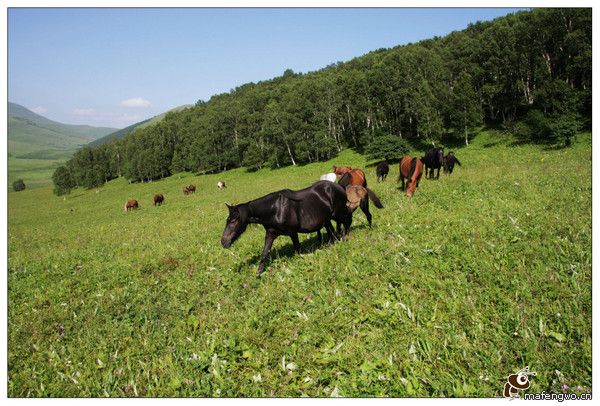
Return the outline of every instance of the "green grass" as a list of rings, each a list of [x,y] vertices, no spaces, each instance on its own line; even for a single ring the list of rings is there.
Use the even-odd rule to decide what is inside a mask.
[[[119,178],[97,191],[76,190],[64,200],[52,195],[50,187],[8,194],[8,396],[426,396],[500,396],[508,375],[527,365],[536,372],[530,392],[558,391],[561,384],[591,388],[591,134],[580,135],[571,149],[547,150],[535,145],[515,146],[491,133],[482,133],[469,147],[454,149],[463,166],[437,181],[423,179],[413,199],[406,198],[396,187],[397,165],[393,165],[387,183],[375,183],[374,167],[367,167],[369,183],[386,207],[380,211],[371,205],[375,227],[369,231],[363,213],[355,212],[352,235],[345,241],[316,248],[314,235],[300,236],[305,254],[294,255],[289,237],[277,238],[265,276],[255,277],[265,231],[252,225],[228,251],[219,246],[227,211],[224,203],[241,203],[285,187],[304,188],[330,169],[332,163],[365,167],[364,157],[348,150],[330,162],[250,173],[240,169],[217,175],[172,177],[161,181],[131,185]],[[142,209],[124,214],[123,206],[127,198],[138,198]],[[199,186],[195,195],[183,196],[180,186],[194,182]],[[166,195],[162,208],[149,205],[154,192]],[[220,192],[214,184],[221,178],[229,187]]]
[[[8,186],[10,191],[12,192],[12,183],[18,179],[23,179],[27,189],[33,189],[43,187],[52,187],[52,175],[54,171],[60,164],[64,163],[64,160],[56,159],[24,159],[9,157],[8,160]]]

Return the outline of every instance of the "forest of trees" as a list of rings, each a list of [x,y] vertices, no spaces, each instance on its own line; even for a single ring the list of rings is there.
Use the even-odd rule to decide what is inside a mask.
[[[346,62],[333,64],[315,72],[299,75],[288,69],[279,77],[257,83],[249,83],[182,111],[169,114],[155,125],[131,132],[126,137],[95,147],[84,147],[53,175],[56,194],[68,193],[74,187],[96,187],[114,178],[123,176],[131,181],[146,181],[163,177],[182,171],[215,172],[242,166],[250,168],[277,167],[327,160],[346,148],[355,148],[362,151],[381,137],[395,137],[405,143],[468,142],[476,128],[484,124],[501,126],[526,141],[569,145],[572,136],[583,128],[591,128],[592,72],[592,9],[536,9],[506,16],[490,22],[478,22],[461,31],[412,44],[374,51]]]

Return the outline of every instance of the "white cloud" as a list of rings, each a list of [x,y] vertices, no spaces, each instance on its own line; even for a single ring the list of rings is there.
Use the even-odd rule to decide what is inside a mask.
[[[42,114],[47,112],[48,110],[47,108],[40,106],[36,106],[38,107],[31,108],[30,110],[38,114]]]
[[[123,100],[120,104],[125,107],[148,107],[152,104],[149,101],[139,97],[136,98],[132,98],[125,100]]]
[[[90,108],[87,109],[83,108],[78,108],[73,110],[73,114],[79,116],[90,116],[95,115],[95,110]]]

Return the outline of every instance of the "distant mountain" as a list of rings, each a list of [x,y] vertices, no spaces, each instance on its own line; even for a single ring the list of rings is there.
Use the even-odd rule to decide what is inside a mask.
[[[53,121],[31,111],[20,105],[8,102],[8,151],[11,157],[25,159],[67,159],[81,146],[115,131],[115,128],[101,127],[96,127],[85,125],[70,125]]]
[[[159,122],[170,112],[177,112],[193,106],[190,104],[185,105],[179,106],[161,114],[137,123],[131,125],[127,127],[120,130],[114,132],[103,137],[95,140],[89,143],[90,146],[97,146],[113,140],[124,138],[128,134],[136,129],[141,129],[155,124]]]

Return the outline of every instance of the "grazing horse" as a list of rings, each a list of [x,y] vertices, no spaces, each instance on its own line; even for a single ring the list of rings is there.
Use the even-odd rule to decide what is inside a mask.
[[[352,219],[346,208],[346,193],[344,188],[335,183],[327,181],[318,181],[309,187],[298,191],[286,189],[275,192],[249,202],[233,206],[227,205],[229,213],[221,240],[223,248],[229,248],[246,229],[248,224],[254,223],[263,225],[266,231],[264,248],[261,261],[258,270],[258,276],[263,272],[274,240],[281,235],[286,235],[291,237],[296,252],[300,252],[298,233],[309,233],[316,232],[325,227],[331,239],[333,235],[333,228],[330,221],[335,220],[344,224],[345,228],[349,229]]]
[[[344,172],[338,182],[341,186],[345,187],[349,185],[357,185],[367,187],[367,183],[365,173],[360,169],[351,169],[351,170]]]
[[[456,157],[452,151],[450,151],[444,158],[443,166],[443,170],[445,174],[452,174],[455,163],[461,166],[461,164],[457,157]]]
[[[189,193],[195,193],[196,189],[196,186],[193,184],[191,184],[187,186]]]
[[[443,163],[443,149],[439,148],[433,148],[428,150],[424,157],[420,158],[425,166],[426,177],[433,179],[433,174],[435,169],[437,169],[437,174],[436,179],[439,179],[440,168],[442,167]]]
[[[414,193],[419,183],[423,170],[423,166],[422,157],[421,159],[409,156],[404,156],[400,162],[400,172],[399,176],[398,181],[402,180],[402,190],[406,190],[406,196],[411,197]],[[407,179],[406,188],[405,184],[404,179]]]
[[[389,172],[389,166],[387,162],[383,161],[378,164],[376,168],[377,182],[384,181],[387,176]]]
[[[154,206],[158,205],[160,206],[164,202],[164,198],[163,194],[155,194],[152,199],[152,202]]]
[[[322,175],[320,178],[320,180],[325,180],[329,181],[334,182],[337,180],[337,175],[334,173],[329,173]]]
[[[133,199],[129,199],[126,203],[124,207],[124,211],[126,212],[130,210],[131,209],[138,209],[139,207],[137,200]]]
[[[221,190],[225,188],[226,188],[226,186],[224,182],[222,181],[220,181],[217,183],[217,187]]]
[[[184,186],[182,189],[182,190],[184,194],[185,195],[189,195],[191,193],[188,187],[189,186]]]
[[[346,207],[351,215],[356,209],[359,206],[367,218],[370,229],[372,226],[372,216],[369,210],[369,199],[371,199],[377,208],[381,209],[383,206],[380,200],[372,190],[359,185],[350,185],[346,187],[347,202]]]

